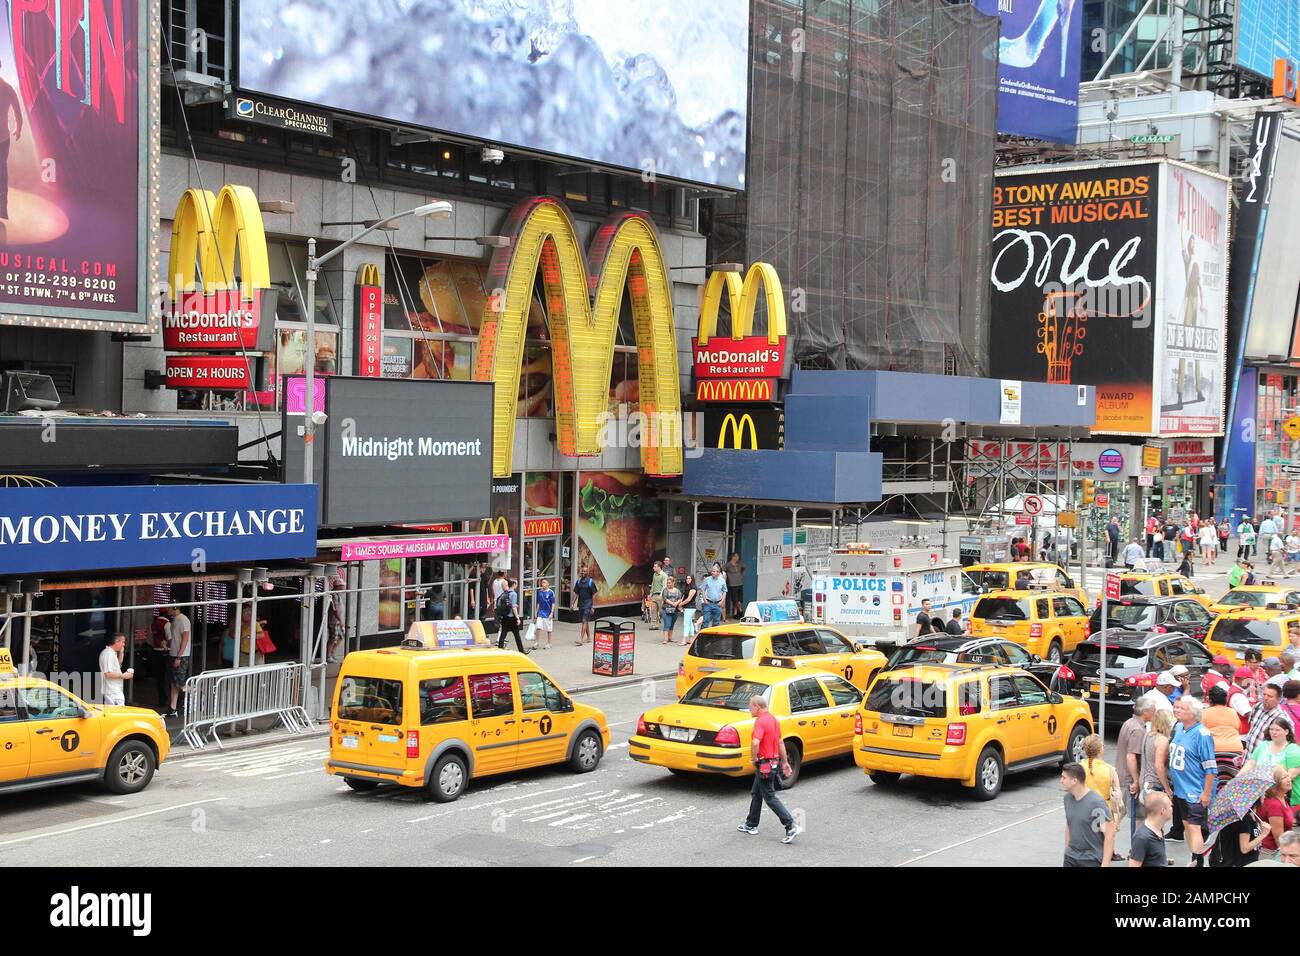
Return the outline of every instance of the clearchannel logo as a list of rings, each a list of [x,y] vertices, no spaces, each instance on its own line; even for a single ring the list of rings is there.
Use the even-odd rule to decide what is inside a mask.
[[[238,116],[245,117],[251,117],[255,115],[255,109],[253,100],[246,98],[238,98],[236,105],[236,112]]]

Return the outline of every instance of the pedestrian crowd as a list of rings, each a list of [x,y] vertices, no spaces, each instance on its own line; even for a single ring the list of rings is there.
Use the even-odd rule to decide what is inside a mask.
[[[1133,714],[1119,730],[1114,767],[1102,760],[1102,740],[1094,735],[1084,742],[1084,761],[1068,763],[1062,770],[1066,824],[1065,866],[1102,866],[1124,858],[1115,851],[1116,831],[1127,816],[1129,836],[1128,866],[1171,866],[1167,843],[1185,842],[1193,866],[1229,867],[1276,863],[1300,866],[1300,746],[1295,738],[1300,719],[1300,627],[1290,633],[1291,648],[1268,661],[1251,652],[1245,665],[1238,666],[1219,655],[1195,695],[1184,666],[1159,674],[1156,689],[1136,700]]]

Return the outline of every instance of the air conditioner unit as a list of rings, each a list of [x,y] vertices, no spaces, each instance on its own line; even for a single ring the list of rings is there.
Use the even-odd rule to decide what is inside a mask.
[[[49,375],[31,372],[17,371],[4,372],[3,387],[3,412],[12,413],[30,409],[53,409],[58,407],[61,401],[53,381]]]

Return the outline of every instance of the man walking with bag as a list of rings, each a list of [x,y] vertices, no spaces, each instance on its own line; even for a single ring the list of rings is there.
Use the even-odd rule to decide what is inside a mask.
[[[497,601],[495,609],[499,628],[498,647],[504,650],[506,637],[508,633],[513,635],[518,651],[523,654],[529,654],[521,637],[518,598],[515,579],[507,579],[506,587]]]
[[[757,834],[759,821],[764,803],[775,813],[785,830],[782,844],[791,844],[802,830],[776,794],[775,787],[778,775],[788,776],[791,770],[785,745],[777,719],[768,710],[767,702],[761,696],[752,696],[749,701],[749,712],[755,719],[751,745],[751,756],[755,769],[749,811],[745,821],[737,827],[738,831],[752,835]]]

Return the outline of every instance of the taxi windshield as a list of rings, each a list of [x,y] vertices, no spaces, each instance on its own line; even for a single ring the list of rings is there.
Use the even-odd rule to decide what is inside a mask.
[[[1010,598],[992,597],[986,597],[979,600],[972,616],[987,620],[1022,621],[1029,619],[1029,609],[1027,601]]]
[[[1123,578],[1121,581],[1121,595],[1155,595],[1156,591],[1154,579],[1139,579]]]
[[[1209,639],[1227,644],[1265,646],[1279,646],[1282,642],[1282,630],[1277,621],[1268,620],[1222,618],[1215,624]]]
[[[1239,606],[1262,607],[1274,600],[1273,593],[1264,591],[1239,591],[1235,590],[1227,593],[1220,598],[1218,603],[1227,606]]]
[[[989,590],[1004,589],[1008,587],[1008,574],[1004,571],[970,571],[966,573],[976,586]]]
[[[680,702],[686,704],[742,711],[747,711],[750,699],[757,696],[768,700],[770,686],[752,681],[730,678],[711,677],[703,679],[691,687],[682,698]]]
[[[1148,604],[1126,604],[1111,602],[1108,607],[1107,626],[1143,629],[1154,626],[1158,623],[1159,612],[1157,606]],[[1100,629],[1101,611],[1099,606],[1091,615],[1094,628]]]

